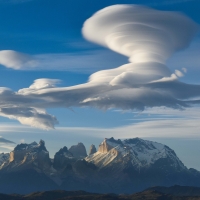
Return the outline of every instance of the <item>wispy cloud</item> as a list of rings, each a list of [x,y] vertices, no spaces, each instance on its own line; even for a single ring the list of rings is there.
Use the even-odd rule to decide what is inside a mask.
[[[36,129],[20,125],[14,125],[10,123],[8,124],[0,125],[0,132],[5,136],[7,135],[12,136],[21,134],[25,137],[30,137],[27,135],[32,135],[36,136],[36,133],[40,137],[45,134],[50,138],[53,136],[57,137],[58,135],[63,134],[67,137],[81,137],[105,138],[113,137],[122,139],[138,137],[147,138],[187,138],[200,139],[200,133],[199,135],[200,126],[199,122],[200,118],[199,114],[200,108],[188,109],[184,111],[169,110],[167,109],[163,114],[163,109],[150,109],[139,115],[135,118],[130,119],[129,124],[122,126],[118,126],[111,128],[85,127],[59,127],[55,130],[46,132],[46,131]],[[152,116],[146,117],[143,116],[149,114]]]
[[[13,150],[15,146],[13,145],[5,144],[1,144],[0,142],[0,152],[5,152],[3,153],[7,152],[8,153]]]
[[[0,143],[11,144],[15,144],[15,143],[0,136]]]
[[[15,145],[15,143],[0,136],[0,152],[10,152],[12,149],[13,151],[13,149]]]
[[[157,120],[149,120],[131,124],[126,126],[107,129],[100,128],[78,127],[65,127],[61,128],[61,127],[57,128],[58,131],[65,132],[69,132],[74,135],[79,134],[81,133],[82,135],[99,138],[108,138],[113,137],[122,139],[138,137],[145,138],[191,138],[195,139],[196,138],[200,139],[199,131],[199,118],[198,120],[190,119],[169,119],[161,120],[155,119]],[[188,131],[188,126],[189,128],[190,131]]]
[[[93,137],[102,138],[107,138],[112,137],[124,139],[125,138],[143,137],[144,138],[187,138],[200,139],[199,129],[200,127],[199,121],[200,119],[200,114],[199,116],[200,108],[198,107],[196,108],[189,108],[182,111],[172,109],[160,108],[147,109],[141,113],[134,113],[135,117],[130,119],[127,125],[122,126],[118,126],[111,128],[106,128],[84,127],[60,127],[56,130],[63,132],[69,132],[73,134],[79,134],[79,133]]]
[[[86,73],[96,72],[96,71],[105,69],[110,68],[114,68],[127,62],[127,58],[108,50],[86,50],[83,52],[72,53],[54,54],[46,54],[30,55],[10,50],[0,51],[0,65],[16,70],[36,70],[41,71],[39,70],[54,71],[70,71]]]

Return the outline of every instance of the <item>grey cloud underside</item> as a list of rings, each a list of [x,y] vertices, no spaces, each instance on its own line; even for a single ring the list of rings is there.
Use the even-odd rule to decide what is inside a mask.
[[[90,106],[102,109],[118,108],[124,110],[128,110],[132,109],[141,110],[148,108],[163,106],[178,109],[190,106],[200,102],[200,85],[194,85],[183,83],[178,80],[179,76],[183,76],[187,70],[180,71],[176,70],[175,73],[171,73],[165,62],[174,52],[186,48],[198,30],[198,25],[185,16],[179,13],[159,11],[151,9],[146,7],[130,5],[117,5],[108,7],[96,13],[84,23],[82,32],[84,37],[88,40],[106,47],[129,58],[130,63],[121,66],[117,68],[99,71],[91,75],[87,83],[70,87],[55,87],[59,80],[45,79],[38,79],[28,88],[23,88],[16,93],[6,88],[0,89],[0,115],[21,121],[21,123],[47,129],[53,128],[57,121],[55,117],[46,113],[44,109],[54,107],[74,107]],[[7,59],[1,61],[7,63]]]
[[[190,85],[175,81],[177,82],[161,83],[157,83],[138,85],[133,88],[120,86],[100,85],[91,85],[91,82],[81,86],[75,86],[78,88],[54,88],[38,90],[30,94],[26,90],[26,94],[12,93],[12,97],[9,94],[9,101],[3,102],[2,99],[8,99],[2,94],[0,95],[1,99],[1,106],[0,115],[11,118],[16,119],[21,122],[21,123],[46,129],[52,128],[58,123],[56,118],[41,110],[40,109],[55,107],[71,107],[75,106],[79,107],[84,106],[90,106],[102,109],[117,108],[128,110],[132,109],[141,110],[150,107],[164,106],[177,109],[188,107],[192,104],[198,102],[195,100],[186,100],[189,98],[199,96],[200,86]],[[184,87],[187,90],[183,90]]]

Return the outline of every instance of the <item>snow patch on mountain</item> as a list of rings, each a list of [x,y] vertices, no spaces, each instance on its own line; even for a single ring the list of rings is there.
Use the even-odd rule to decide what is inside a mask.
[[[119,140],[115,140],[114,138],[107,139],[107,137],[99,146],[99,150],[94,154],[90,155],[84,159],[87,161],[93,163],[100,168],[106,167],[107,166],[111,163],[119,163],[121,159],[122,160],[125,160],[130,163],[131,162],[133,166],[138,168],[145,167],[143,168],[149,167],[154,164],[160,159],[170,159],[171,163],[172,163],[173,167],[178,167],[182,169],[186,169],[186,168],[176,155],[174,151],[165,145],[155,142],[144,140],[139,138],[127,139],[123,141]],[[125,162],[121,164],[126,166]]]

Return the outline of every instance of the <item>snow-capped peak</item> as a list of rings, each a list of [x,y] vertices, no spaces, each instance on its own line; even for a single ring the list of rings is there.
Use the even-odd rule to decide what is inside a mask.
[[[152,165],[157,161],[160,159],[170,159],[170,163],[175,167],[184,168],[185,170],[185,166],[183,164],[176,155],[174,151],[165,145],[159,143],[141,139],[139,138],[127,139],[122,141],[120,140],[115,140],[114,138],[110,138],[110,139],[105,138],[103,142],[99,145],[99,149],[96,153],[91,155],[86,158],[87,161],[92,162],[98,166],[100,167],[104,167],[114,162],[118,162],[120,160],[127,160],[131,162],[133,166],[138,167],[148,167]]]

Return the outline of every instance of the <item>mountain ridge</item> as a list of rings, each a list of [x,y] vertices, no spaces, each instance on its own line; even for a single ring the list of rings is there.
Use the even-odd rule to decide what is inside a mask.
[[[93,147],[94,152],[87,156],[85,147],[82,142],[69,148],[65,146],[55,153],[54,159],[50,159],[49,154],[45,146],[45,142],[41,139],[39,143],[35,142],[28,144],[19,144],[10,152],[9,157],[4,158],[0,167],[0,192],[11,193],[28,193],[38,190],[50,190],[54,189],[69,190],[84,190],[89,192],[102,193],[131,193],[141,191],[147,188],[155,186],[168,186],[177,185],[200,186],[200,172],[194,169],[187,169],[173,150],[166,145],[138,138],[122,140],[116,140],[113,138],[105,138],[97,150]],[[20,182],[20,176],[24,176],[23,182]],[[30,181],[25,178],[28,174]],[[7,186],[4,185],[6,181]]]
[[[119,140],[115,140],[113,137],[109,139],[105,138],[103,142],[100,144],[99,149],[96,153],[91,155],[91,156],[86,157],[87,162],[88,161],[92,160],[91,161],[98,166],[99,159],[98,155],[102,156],[102,152],[105,156],[112,158],[110,159],[115,159],[120,153],[122,157],[126,157],[131,156],[132,161],[137,168],[143,167],[147,167],[155,163],[158,159],[163,158],[169,157],[173,160],[175,164],[181,168],[186,169],[186,168],[176,155],[174,151],[167,146],[159,143],[146,140],[143,140],[139,138],[129,139],[124,140],[124,141]],[[95,162],[95,156],[97,156],[97,158],[98,162]]]

